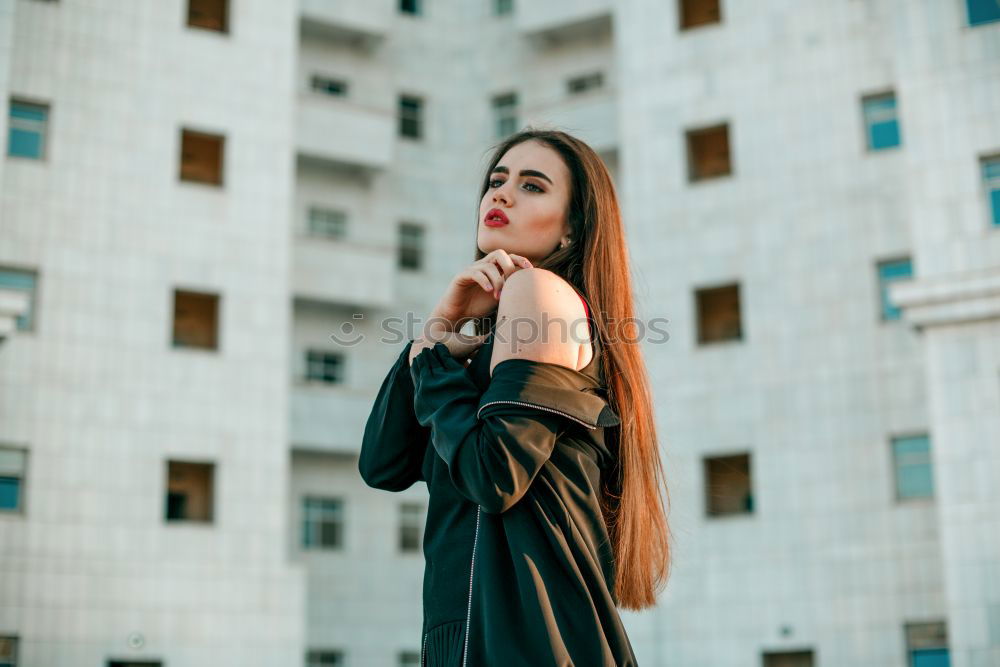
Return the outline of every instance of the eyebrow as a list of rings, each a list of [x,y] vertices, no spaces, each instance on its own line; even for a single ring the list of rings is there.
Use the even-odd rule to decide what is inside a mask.
[[[528,169],[526,170],[522,170],[518,173],[522,176],[534,176],[542,178],[550,183],[554,185],[551,179],[542,172],[535,170]],[[498,166],[494,168],[492,173],[502,173],[509,174],[509,169],[505,166]]]

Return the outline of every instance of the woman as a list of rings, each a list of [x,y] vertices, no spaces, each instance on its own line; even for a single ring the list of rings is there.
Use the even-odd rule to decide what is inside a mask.
[[[398,492],[419,480],[428,483],[429,503],[424,540],[422,665],[576,667],[637,665],[616,607],[639,610],[652,606],[669,570],[668,528],[659,489],[664,479],[655,435],[650,394],[638,343],[610,329],[613,322],[628,322],[633,314],[627,252],[616,194],[605,165],[589,146],[564,132],[527,129],[510,137],[495,149],[483,182],[479,209],[476,261],[457,274],[432,313],[423,337],[410,340],[383,382],[365,430],[358,468],[367,485]],[[476,336],[458,333],[472,319]]]

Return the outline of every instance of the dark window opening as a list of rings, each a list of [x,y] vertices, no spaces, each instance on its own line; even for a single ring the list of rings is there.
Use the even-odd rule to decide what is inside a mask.
[[[693,182],[730,175],[732,171],[728,124],[722,124],[713,127],[687,131],[687,141],[689,176],[689,181]]]
[[[187,26],[195,27],[220,32],[228,32],[228,0],[189,0],[188,5]]]
[[[214,350],[218,349],[219,295],[182,290],[174,290],[173,346],[181,348],[197,348]]]
[[[180,180],[216,185],[223,185],[224,136],[182,129],[180,168]]]
[[[763,667],[814,667],[814,656],[812,650],[799,650],[795,651],[767,652],[762,655],[763,661]]]
[[[165,517],[167,521],[185,521],[209,523],[213,521],[214,488],[214,464],[176,461],[167,461],[167,483],[165,503]]]
[[[706,506],[708,516],[717,516],[737,514],[748,514],[753,512],[753,501],[749,454],[705,458],[704,464],[706,489]]]
[[[680,28],[683,30],[705,25],[721,23],[721,10],[719,0],[679,0],[679,16]]]
[[[696,293],[696,300],[698,333],[697,342],[703,344],[742,340],[739,285],[732,284],[717,287],[698,289]]]

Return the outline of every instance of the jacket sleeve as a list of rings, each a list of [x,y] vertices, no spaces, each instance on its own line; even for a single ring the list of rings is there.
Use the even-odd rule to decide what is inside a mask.
[[[409,356],[413,342],[412,338],[404,348],[383,381],[366,424],[358,464],[359,473],[369,487],[390,491],[403,491],[417,481],[425,481],[422,474],[422,466],[431,430],[418,423],[413,410],[413,400],[414,390],[410,373]]]
[[[432,446],[447,465],[450,477],[457,491],[489,513],[504,513],[520,500],[552,453],[558,437],[567,429],[579,426],[589,429],[620,423],[605,400],[578,387],[582,374],[559,365],[523,359],[510,359],[497,364],[485,393],[481,392],[462,364],[452,357],[446,345],[438,342],[417,354],[410,368],[414,386],[414,411],[419,423],[430,428]]]

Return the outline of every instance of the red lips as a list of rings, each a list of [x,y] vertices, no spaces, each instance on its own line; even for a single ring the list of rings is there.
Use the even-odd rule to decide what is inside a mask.
[[[494,208],[488,211],[483,222],[489,226],[498,226],[508,224],[509,220],[505,214],[499,208]]]

